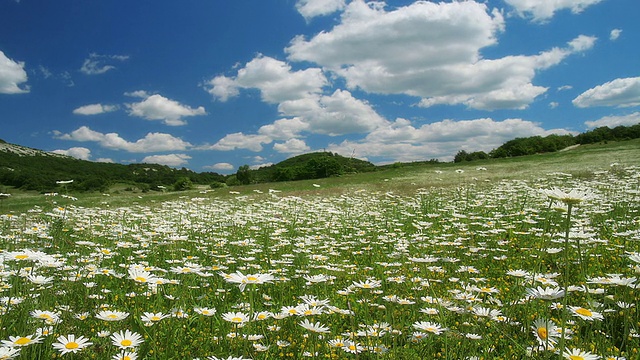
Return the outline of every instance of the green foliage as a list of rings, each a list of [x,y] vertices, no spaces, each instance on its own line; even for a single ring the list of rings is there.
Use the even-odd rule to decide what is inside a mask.
[[[62,190],[56,181],[74,179],[74,183],[67,184],[65,190],[79,192],[104,192],[112,185],[116,183],[128,183],[144,190],[158,190],[158,186],[172,187],[179,179],[186,177],[192,182],[198,184],[209,184],[215,181],[224,182],[225,176],[210,172],[196,173],[185,168],[177,169],[166,166],[154,164],[132,164],[128,165],[109,163],[100,163],[81,160],[65,156],[54,155],[44,152],[37,152],[31,156],[20,155],[9,151],[0,151],[0,184],[26,190],[33,190],[41,192],[54,192]]]
[[[213,189],[222,188],[226,186],[227,185],[223,182],[215,181],[210,184],[210,188]]]
[[[190,178],[186,177],[181,177],[172,186],[174,191],[182,191],[189,190],[193,188],[193,184]]]
[[[236,177],[240,184],[246,185],[251,183],[253,178],[252,173],[248,165],[241,165],[236,173]]]
[[[499,147],[491,151],[489,156],[493,158],[509,157],[529,155],[537,154],[541,153],[554,152],[575,144],[575,138],[571,135],[557,135],[553,134],[545,137],[535,136],[524,138],[518,138],[508,141]]]
[[[254,182],[261,183],[270,182],[317,179],[338,176],[348,173],[358,173],[374,171],[378,168],[369,162],[353,158],[347,158],[340,155],[329,152],[316,152],[312,153],[304,154],[287,159],[277,164],[255,170],[251,170],[254,176]]]

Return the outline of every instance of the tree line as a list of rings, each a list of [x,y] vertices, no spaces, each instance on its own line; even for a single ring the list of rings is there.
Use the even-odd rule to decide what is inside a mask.
[[[513,157],[553,152],[566,148],[573,145],[580,145],[612,141],[621,141],[640,138],[640,123],[632,126],[618,126],[613,128],[605,127],[599,127],[575,136],[571,135],[561,135],[535,136],[523,138],[518,138],[508,141],[499,147],[487,153],[483,151],[468,152],[465,150],[461,150],[454,156],[454,162],[470,161],[493,158],[502,158]]]

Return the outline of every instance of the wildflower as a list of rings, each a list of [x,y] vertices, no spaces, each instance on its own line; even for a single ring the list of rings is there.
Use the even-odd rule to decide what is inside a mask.
[[[344,346],[341,348],[346,352],[356,354],[357,354],[365,350],[365,347],[353,341],[349,340],[345,340],[344,342]]]
[[[141,320],[147,325],[149,326],[160,321],[165,318],[170,317],[170,315],[168,314],[164,314],[160,312],[156,313],[146,312],[145,311],[141,317]]]
[[[112,344],[122,349],[134,348],[140,345],[144,340],[140,334],[128,330],[123,331],[117,333],[113,333],[111,336]]]
[[[206,316],[213,316],[218,311],[214,308],[196,307],[194,307],[194,311],[199,314]]]
[[[565,294],[564,290],[563,290],[558,287],[549,287],[543,288],[539,286],[536,288],[528,288],[527,293],[528,295],[538,299],[550,300],[557,299],[564,296]]]
[[[603,320],[603,316],[601,313],[595,312],[585,308],[581,307],[568,306],[573,315],[585,320],[591,321],[594,320]]]
[[[2,345],[10,347],[20,347],[27,346],[33,344],[42,342],[42,336],[30,335],[26,336],[9,336],[9,340],[2,340]]]
[[[136,282],[141,283],[156,283],[156,282],[159,278],[152,274],[150,272],[140,268],[132,266],[129,270],[129,277]]]
[[[222,315],[223,320],[236,324],[243,324],[249,321],[250,320],[248,315],[244,313],[240,312],[228,312]]]
[[[305,319],[299,323],[299,325],[308,330],[317,333],[328,333],[329,331],[329,327],[323,325],[319,322],[313,323],[308,320],[309,319]]]
[[[59,314],[49,311],[34,310],[30,312],[30,315],[35,318],[44,320],[47,324],[56,324],[60,322]]]
[[[554,189],[542,190],[542,193],[552,199],[562,202],[566,204],[577,204],[592,197],[592,193],[584,191],[581,191],[574,189],[569,192],[568,193],[559,189],[555,188]]]
[[[117,321],[122,320],[128,317],[129,313],[117,311],[104,310],[99,312],[96,316],[98,319],[106,321]]]
[[[53,343],[52,346],[59,351],[61,355],[69,353],[75,353],[79,351],[88,346],[92,345],[93,343],[88,341],[88,339],[82,336],[77,338],[72,334],[65,336],[61,336],[57,338],[58,343]]]
[[[20,355],[21,348],[7,347],[3,346],[1,347],[0,348],[0,359],[7,360],[13,359],[14,358]]]
[[[432,333],[436,335],[440,335],[441,334],[448,329],[443,327],[439,324],[435,323],[422,321],[418,321],[413,324],[413,326],[415,329],[424,331]]]
[[[562,354],[565,359],[574,360],[597,360],[601,358],[600,356],[593,354],[589,352],[585,352],[579,349],[571,349],[573,350],[566,349]]]
[[[265,320],[271,317],[272,317],[273,314],[269,312],[265,311],[263,311],[254,314],[254,320],[261,321],[261,320]]]
[[[553,348],[561,334],[553,321],[544,319],[536,319],[531,327],[531,328],[540,346],[547,348]]]
[[[367,279],[366,281],[362,282],[358,282],[354,281],[353,284],[356,287],[365,289],[369,289],[381,287],[381,281],[373,279]]]
[[[239,284],[240,291],[244,291],[246,285],[251,284],[262,284],[271,282],[276,279],[271,273],[261,274],[251,274],[245,275],[239,271],[231,274],[219,273],[224,277],[227,282],[235,283]]]
[[[123,351],[118,354],[116,354],[111,358],[114,360],[136,360],[138,356],[135,352],[125,351]]]

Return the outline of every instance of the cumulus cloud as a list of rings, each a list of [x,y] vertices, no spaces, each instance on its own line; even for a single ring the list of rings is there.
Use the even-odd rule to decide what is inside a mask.
[[[218,171],[230,171],[234,169],[234,165],[224,162],[220,162],[222,163],[218,163],[211,165],[202,167],[205,169],[215,170]]]
[[[278,112],[285,117],[260,127],[257,134],[231,133],[227,135],[213,145],[203,147],[209,149],[227,151],[237,149],[246,149],[257,152],[263,150],[263,145],[278,140],[289,140],[300,137],[304,133],[326,134],[332,136],[367,132],[387,123],[367,102],[357,99],[348,91],[339,89],[328,95],[323,94],[323,87],[328,83],[320,68],[313,68],[296,71],[288,64],[282,61],[259,55],[237,71],[237,76],[232,78],[219,76],[208,82],[211,87],[208,91],[215,97],[222,101],[239,94],[239,88],[253,88],[258,89],[264,102],[278,104]],[[288,152],[288,148],[280,142],[275,148]]]
[[[121,62],[126,60],[130,57],[123,55],[100,55],[95,53],[91,53],[88,58],[84,60],[83,64],[79,71],[87,75],[96,75],[105,73],[116,68],[113,64],[115,62]]]
[[[148,156],[142,159],[142,163],[150,163],[171,166],[175,167],[180,166],[187,164],[189,159],[192,158],[188,155],[184,154],[168,154],[164,155],[154,155]]]
[[[305,142],[304,140],[293,138],[295,139],[290,139],[283,143],[278,143],[274,144],[273,149],[278,152],[282,153],[293,154],[299,154],[310,151],[311,149]]]
[[[149,95],[146,92],[140,91],[129,93],[131,96],[145,97],[141,102],[125,104],[129,110],[129,115],[143,118],[147,120],[160,120],[167,125],[176,126],[184,125],[187,123],[181,118],[191,116],[206,115],[205,109],[201,106],[195,109],[157,94]]]
[[[20,85],[24,83],[28,80],[27,74],[24,68],[25,66],[24,62],[17,62],[7,57],[2,50],[0,53],[0,94],[12,94],[29,93],[29,88],[25,86],[21,88]]]
[[[622,30],[620,29],[614,29],[612,30],[611,30],[609,39],[613,41],[617,40],[621,34],[622,32]]]
[[[619,126],[630,126],[635,125],[640,123],[640,112],[636,112],[628,115],[616,116],[606,116],[594,121],[585,121],[585,124],[589,129],[606,126],[606,127],[613,128]]]
[[[545,130],[536,123],[520,119],[507,119],[499,122],[489,118],[456,121],[452,120],[445,120],[416,127],[408,120],[400,118],[370,133],[364,139],[357,141],[346,140],[339,144],[330,144],[327,150],[347,156],[354,154],[359,158],[363,158],[378,162],[405,161],[414,161],[432,158],[448,161],[452,160],[453,154],[462,149],[469,151],[489,151],[516,137],[527,137],[537,135],[545,136],[552,133],[561,134],[570,133],[563,129]]]
[[[456,105],[463,104],[471,108],[489,110],[507,108],[524,109],[537,97],[547,91],[546,87],[532,84],[536,72],[556,65],[571,54],[589,49],[595,41],[594,37],[580,36],[572,40],[563,48],[555,48],[529,56],[508,56],[496,59],[482,58],[481,49],[497,44],[497,34],[504,30],[504,18],[498,10],[489,11],[485,4],[470,1],[444,3],[420,2],[388,11],[384,7],[384,3],[353,1],[347,7],[341,17],[341,22],[329,31],[320,33],[308,40],[301,36],[294,38],[286,50],[289,60],[314,62],[344,78],[349,89],[357,88],[371,93],[388,94],[402,94],[422,98],[420,105],[425,107],[440,104]]]
[[[114,160],[110,158],[98,158],[94,161],[98,162],[105,163],[114,163]]]
[[[296,8],[301,15],[308,21],[314,17],[328,15],[340,10],[344,9],[346,5],[345,0],[299,0],[296,4]]]
[[[598,106],[606,106],[631,107],[640,105],[640,77],[634,77],[630,78],[619,78],[587,90],[574,99],[572,102],[576,107],[582,108]]]
[[[84,160],[90,160],[91,154],[91,153],[90,149],[83,147],[73,147],[65,150],[63,149],[59,149],[51,151],[53,153],[69,156],[79,159]]]
[[[206,85],[208,92],[218,100],[223,101],[239,94],[239,89],[255,88],[260,90],[263,101],[270,103],[275,103],[307,97],[308,95],[321,93],[322,87],[328,84],[327,80],[319,68],[310,68],[303,70],[293,71],[290,65],[279,60],[259,55],[238,71],[235,77],[218,76],[210,80]]]
[[[118,150],[122,150],[134,153],[139,153],[163,151],[169,151],[184,150],[192,146],[191,144],[169,134],[163,133],[148,133],[145,137],[133,142],[126,141],[116,133],[110,133],[104,134],[93,130],[86,126],[83,126],[70,133],[64,134],[58,131],[54,132],[55,137],[59,139],[66,140],[84,142],[95,142],[105,148]]]
[[[245,149],[256,152],[262,151],[263,147],[262,145],[271,143],[272,139],[268,136],[252,134],[245,134],[241,132],[228,134],[214,144],[202,146],[197,149],[202,150],[207,150],[230,151],[238,149]]]
[[[569,9],[572,13],[577,14],[581,12],[588,7],[597,4],[603,0],[505,0],[505,2],[513,7],[518,15],[522,17],[530,17],[533,21],[540,22],[546,21],[553,17],[557,11]]]
[[[114,111],[118,109],[118,106],[114,105],[92,104],[86,105],[80,107],[73,110],[73,114],[80,115],[95,115]]]

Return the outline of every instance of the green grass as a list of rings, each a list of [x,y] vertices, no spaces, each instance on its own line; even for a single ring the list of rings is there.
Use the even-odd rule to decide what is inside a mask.
[[[311,181],[240,186],[201,193],[203,189],[177,193],[153,193],[73,194],[76,198],[18,193],[0,203],[0,311],[0,341],[44,333],[37,343],[20,347],[19,359],[51,358],[110,359],[120,352],[108,336],[129,329],[145,339],[134,349],[138,359],[196,359],[237,357],[257,359],[468,359],[523,359],[531,351],[537,359],[558,358],[549,348],[553,344],[609,358],[637,359],[640,348],[640,294],[636,287],[640,266],[640,142],[632,141],[580,147],[560,153],[471,163],[400,167],[378,172]],[[552,201],[543,191],[556,188],[593,194],[573,207],[567,224],[567,204]],[[83,336],[93,343],[75,354],[59,355],[53,344],[68,334]],[[265,283],[255,284],[250,276],[244,291],[225,274],[239,273],[273,278]],[[238,326],[224,317],[236,311],[250,317],[264,312],[267,317]],[[104,309],[128,313],[123,320],[106,321],[95,316]],[[539,341],[533,326],[544,321],[551,343]],[[537,287],[565,292],[566,296],[533,296]],[[150,326],[142,318],[148,312],[170,315]],[[299,325],[304,319],[319,325],[320,334]],[[349,340],[357,344],[358,354],[349,353]],[[207,317],[197,311],[203,307],[216,314]],[[46,311],[55,321],[35,317]],[[558,328],[565,329],[565,340],[559,335]],[[153,284],[140,281],[155,277]],[[591,312],[592,318],[577,317]]]

